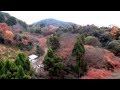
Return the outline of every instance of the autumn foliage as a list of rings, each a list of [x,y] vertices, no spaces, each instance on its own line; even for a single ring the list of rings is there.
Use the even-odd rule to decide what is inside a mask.
[[[113,29],[110,31],[111,36],[112,34],[113,39],[119,39],[120,34],[120,30],[118,29],[119,28],[115,26],[111,28]]]
[[[44,50],[47,48],[47,44],[46,44],[48,36],[44,37],[43,37],[39,39],[39,42],[41,46]]]
[[[5,33],[3,32],[10,31],[11,30],[8,25],[4,23],[0,23],[0,33]]]
[[[83,78],[82,76],[82,79],[101,79],[111,75],[112,71],[113,71],[117,68],[120,68],[120,58],[116,57],[113,53],[105,49],[101,48],[88,45],[85,45],[86,53],[85,51],[84,59],[88,64],[88,71],[87,76],[86,74]],[[64,60],[63,62],[66,64],[69,64],[67,63],[74,65],[75,63],[75,59],[71,57],[71,52],[75,44],[76,40],[76,38],[78,35],[69,34],[65,33],[67,34],[62,34],[60,38],[60,45],[61,43],[60,49],[58,49],[56,53],[61,56]]]
[[[0,32],[4,39],[7,40],[12,40],[14,35],[12,31],[8,25],[4,23],[0,23]]]
[[[29,33],[26,32],[21,35],[19,34],[13,33],[11,29],[8,25],[4,23],[0,23],[0,34],[4,40],[5,42],[5,43],[14,45],[21,48],[22,49],[26,48],[31,49],[32,49],[32,45],[33,46],[31,41],[30,40],[29,35],[30,37]]]
[[[88,67],[88,71],[87,75],[83,76],[82,79],[103,79],[108,77],[111,76],[113,70],[114,71],[116,69],[120,68],[120,58],[116,57],[113,53],[107,50],[100,48],[86,45],[85,44],[86,52],[84,56],[84,59],[87,61],[88,65],[89,69]]]
[[[102,79],[106,77],[111,75],[111,71],[105,70],[106,69],[101,69],[89,68],[87,75],[82,77],[81,79]]]
[[[114,28],[113,26],[111,31],[112,32],[110,32],[113,37],[115,37],[118,33],[119,32],[118,28],[114,26]]]
[[[10,31],[6,31],[4,34],[4,39],[8,40],[13,39],[14,34]]]
[[[86,60],[88,64],[89,67],[93,67],[99,69],[103,68],[107,70],[112,70],[117,67],[120,67],[120,58],[116,57],[113,53],[105,49],[100,48],[91,46],[85,45],[86,51],[84,56],[84,60]]]
[[[66,33],[67,34],[62,34],[60,38],[60,49],[57,50],[57,52],[61,57],[65,59],[69,57],[70,55],[71,57],[72,49],[73,49],[76,42],[76,37],[79,35],[76,34],[72,35],[74,34],[70,34]]]

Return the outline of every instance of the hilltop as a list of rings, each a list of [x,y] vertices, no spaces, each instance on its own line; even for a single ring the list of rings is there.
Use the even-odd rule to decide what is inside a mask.
[[[41,20],[37,22],[32,24],[34,26],[43,26],[41,25],[46,26],[53,25],[54,26],[61,27],[59,26],[64,27],[70,26],[74,23],[68,22],[66,22],[58,20],[52,18],[48,18],[48,19]]]

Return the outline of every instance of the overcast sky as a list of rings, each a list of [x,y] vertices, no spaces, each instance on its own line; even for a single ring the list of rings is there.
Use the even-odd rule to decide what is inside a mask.
[[[32,24],[33,23],[39,21],[43,19],[49,18],[53,18],[55,19],[64,21],[71,22],[81,25],[93,24],[97,26],[108,26],[112,24],[113,25],[119,26],[120,28],[120,11],[4,11],[2,12],[6,12],[15,17],[24,21],[28,24]]]

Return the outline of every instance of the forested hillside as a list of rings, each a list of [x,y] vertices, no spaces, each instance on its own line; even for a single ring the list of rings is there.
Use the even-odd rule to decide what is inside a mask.
[[[61,21],[53,19],[47,19],[36,22],[31,25],[27,25],[24,21],[20,20],[15,17],[8,14],[9,13],[0,12],[0,78],[3,79],[98,79],[113,78],[112,75],[114,75],[114,71],[120,71],[120,28],[116,26],[108,27],[99,27],[95,25],[88,25],[84,26],[73,23]],[[32,60],[31,60],[30,56],[32,56],[30,55],[38,57]],[[120,76],[116,76],[117,78]],[[118,72],[117,75],[119,75]]]

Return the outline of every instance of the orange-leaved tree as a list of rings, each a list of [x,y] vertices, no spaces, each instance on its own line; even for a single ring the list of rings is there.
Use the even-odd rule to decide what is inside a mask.
[[[4,39],[9,40],[13,39],[14,35],[12,31],[5,31],[5,33],[3,35]]]

